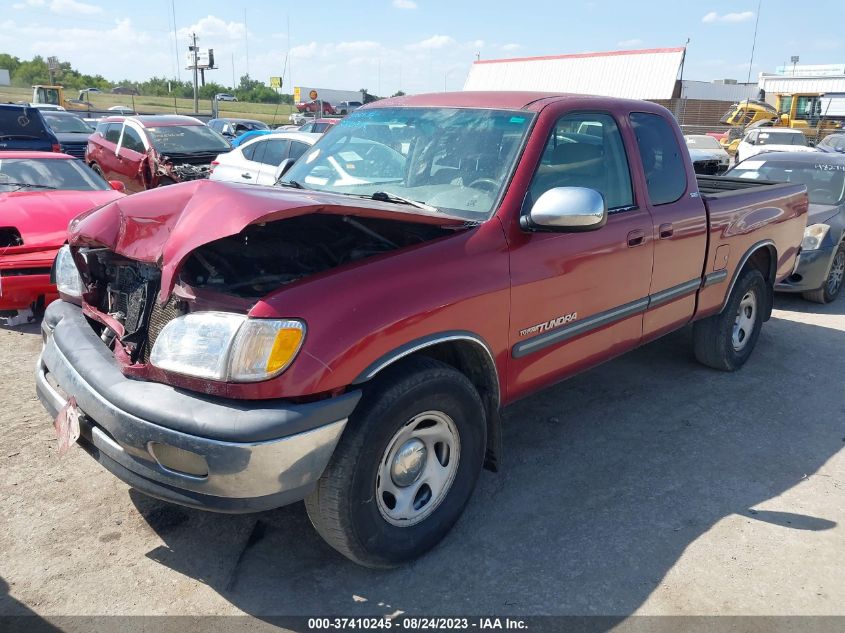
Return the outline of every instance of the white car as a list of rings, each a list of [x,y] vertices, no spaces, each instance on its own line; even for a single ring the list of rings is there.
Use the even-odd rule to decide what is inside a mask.
[[[737,163],[763,152],[784,151],[811,152],[819,151],[812,147],[808,147],[805,134],[799,129],[765,127],[752,130],[746,134],[738,145],[737,154]]]
[[[699,157],[709,156],[719,161],[719,173],[726,171],[730,165],[730,157],[726,150],[722,148],[718,140],[711,136],[704,134],[700,135],[685,135],[684,137],[688,148],[694,160]]]
[[[321,138],[323,134],[315,134],[296,132],[276,132],[256,137],[227,153],[218,155],[211,165],[210,179],[218,181],[265,185],[274,185],[276,181],[276,173],[278,168],[285,159],[296,160]]]

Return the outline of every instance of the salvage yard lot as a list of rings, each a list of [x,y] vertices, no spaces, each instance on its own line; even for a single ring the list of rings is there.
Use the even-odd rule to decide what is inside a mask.
[[[440,546],[416,563],[386,573],[364,569],[339,556],[311,530],[302,503],[259,515],[215,515],[169,505],[134,493],[77,448],[60,460],[51,424],[35,396],[33,368],[41,342],[36,326],[0,330],[0,512],[5,527],[0,532],[0,614],[250,614],[260,616],[283,614],[573,614],[845,614],[845,299],[823,307],[781,295],[748,364],[737,374],[718,373],[699,366],[690,354],[690,330],[681,331],[506,409],[504,471],[498,475],[484,472],[466,513]]]
[[[219,102],[220,117],[245,118],[257,119],[269,124],[287,124],[289,115],[293,110],[292,105],[237,102]],[[146,113],[173,113],[176,109],[181,115],[194,111],[192,99],[146,96],[136,96],[134,102],[138,111]],[[104,109],[118,105],[132,107],[132,97],[124,95],[116,95],[102,93],[91,95],[92,107]],[[32,90],[28,88],[0,87],[0,103],[27,101],[32,99]],[[210,112],[212,103],[208,100],[199,100],[199,112]],[[73,98],[77,96],[74,91],[67,91],[66,98]]]

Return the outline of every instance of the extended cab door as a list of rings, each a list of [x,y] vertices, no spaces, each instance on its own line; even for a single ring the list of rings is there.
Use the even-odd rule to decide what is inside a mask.
[[[635,347],[641,341],[643,316],[647,305],[653,259],[652,219],[647,207],[638,201],[634,190],[620,122],[608,112],[570,112],[557,117],[526,196],[523,214],[546,191],[554,187],[589,187],[602,193],[610,213],[605,227],[581,233],[516,233],[511,244],[511,315],[508,398],[515,398]]]
[[[707,216],[684,143],[676,129],[662,114],[645,112],[631,112],[628,119],[635,136],[637,151],[631,154],[632,162],[638,163],[634,173],[643,194],[642,200],[651,213],[653,224],[651,228],[654,245],[654,263],[649,294],[649,306],[644,318],[643,331],[644,340],[651,340],[688,322],[695,312],[697,293],[700,288],[707,245]]]
[[[121,136],[115,152],[114,178],[123,182],[128,192],[136,192],[145,190],[149,184],[149,177],[144,169],[147,158],[147,148],[143,133],[128,122],[124,124]]]

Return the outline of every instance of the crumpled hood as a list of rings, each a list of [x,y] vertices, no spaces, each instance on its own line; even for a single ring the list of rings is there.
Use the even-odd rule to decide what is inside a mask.
[[[61,246],[66,240],[69,222],[76,216],[84,212],[124,196],[115,190],[91,191],[22,190],[0,194],[0,226],[9,226],[17,228],[20,233],[24,243],[22,248],[28,250]]]
[[[172,291],[177,271],[189,254],[200,246],[238,233],[250,224],[282,220],[312,213],[339,214],[455,226],[466,223],[464,219],[411,207],[334,194],[288,188],[233,184],[207,180],[197,180],[146,191],[115,201],[77,219],[70,225],[70,243],[76,246],[104,246],[127,258],[159,266],[162,271],[159,301],[164,303]]]

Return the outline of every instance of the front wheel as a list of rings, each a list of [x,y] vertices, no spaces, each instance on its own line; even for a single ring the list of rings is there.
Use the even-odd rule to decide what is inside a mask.
[[[816,290],[802,293],[803,298],[810,301],[823,304],[833,302],[838,296],[842,288],[845,277],[845,245],[840,245],[835,254],[823,286]]]
[[[749,358],[757,341],[762,325],[764,313],[771,298],[771,292],[761,272],[755,268],[750,268],[741,273],[734,286],[724,310],[719,314],[697,321],[693,328],[694,353],[698,361],[712,368],[724,371],[734,371],[740,368]]]
[[[460,516],[474,488],[482,466],[486,442],[485,411],[477,391],[464,375],[447,365],[427,358],[408,359],[387,370],[367,387],[361,403],[351,418],[330,462],[313,493],[306,500],[308,515],[320,535],[334,548],[353,561],[368,567],[392,567],[420,556],[440,541]]]

